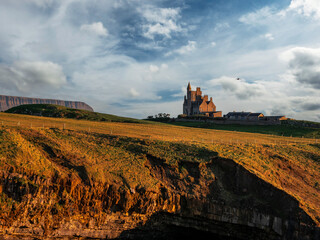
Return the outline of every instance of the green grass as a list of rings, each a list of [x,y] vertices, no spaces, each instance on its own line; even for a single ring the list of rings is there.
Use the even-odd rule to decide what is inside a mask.
[[[234,131],[243,132],[258,133],[265,134],[269,134],[281,136],[294,137],[315,138],[320,139],[320,128],[314,128],[299,126],[294,126],[286,124],[276,125],[249,125],[229,124],[231,125],[223,124],[219,124],[200,122],[171,122],[167,124],[172,124],[178,126],[183,126],[187,127],[200,128],[220,130]]]
[[[8,113],[23,114],[30,115],[60,118],[66,118],[86,120],[92,121],[111,122],[115,122],[138,123],[148,123],[147,121],[130,118],[117,116],[115,115],[101,113],[69,108],[62,106],[58,105],[44,104],[31,104],[27,105],[21,105],[10,109],[5,112]]]

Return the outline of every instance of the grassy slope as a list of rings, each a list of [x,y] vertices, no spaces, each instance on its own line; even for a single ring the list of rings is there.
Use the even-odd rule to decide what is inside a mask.
[[[119,122],[142,123],[146,123],[146,121],[131,118],[121,117],[114,115],[88,111],[84,110],[74,109],[58,105],[44,104],[31,104],[29,105],[21,105],[10,109],[5,112],[10,113],[23,114],[49,117],[64,118],[79,119],[93,121],[98,121]]]
[[[316,221],[320,222],[320,143],[309,144],[299,139],[290,139],[289,144],[280,145],[272,144],[270,139],[282,139],[288,143],[289,139],[264,135],[179,127],[164,125],[154,125],[119,123],[105,123],[36,117],[32,116],[5,114],[1,113],[0,120],[5,122],[0,131],[0,170],[11,169],[16,172],[32,172],[45,177],[53,176],[55,174],[66,175],[75,174],[87,181],[113,182],[122,184],[127,188],[144,187],[151,190],[160,183],[152,177],[145,165],[147,154],[163,159],[169,164],[173,166],[180,160],[207,162],[216,156],[232,159],[264,180],[285,191],[299,200],[304,210],[308,212]],[[74,130],[66,130],[55,128],[32,128],[28,127],[29,122],[44,121],[49,125],[65,122]],[[238,138],[246,141],[236,144],[222,141],[213,143],[209,141],[214,135],[218,139]],[[11,199],[7,199],[2,193],[0,204],[13,204]],[[15,122],[20,122],[20,127],[9,125]],[[193,141],[197,137],[206,141]],[[178,169],[183,176],[185,169]],[[271,143],[258,142],[262,139]]]
[[[177,126],[182,126],[199,128],[203,128],[221,130],[235,131],[244,132],[258,133],[265,134],[271,134],[281,136],[306,137],[304,138],[316,138],[320,139],[320,128],[315,128],[291,126],[286,124],[278,125],[246,125],[232,124],[228,125],[220,124],[209,123],[199,122],[173,122],[169,123]]]

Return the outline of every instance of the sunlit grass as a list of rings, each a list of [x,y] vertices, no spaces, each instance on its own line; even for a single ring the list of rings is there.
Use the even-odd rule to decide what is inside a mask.
[[[50,118],[0,113],[0,169],[14,168],[16,172],[31,172],[45,177],[49,177],[57,173],[66,176],[72,174],[78,175],[85,181],[112,182],[120,184],[129,189],[139,187],[154,190],[160,181],[152,177],[145,165],[148,155],[161,159],[167,164],[175,167],[179,161],[206,163],[217,157],[232,159],[259,177],[298,199],[302,208],[312,216],[315,221],[320,222],[320,145],[317,139],[309,139],[277,136],[262,134],[180,127],[163,124],[144,124],[101,122],[67,119]],[[185,169],[181,168],[179,174],[183,179],[187,173]],[[211,178],[215,176],[207,176]]]

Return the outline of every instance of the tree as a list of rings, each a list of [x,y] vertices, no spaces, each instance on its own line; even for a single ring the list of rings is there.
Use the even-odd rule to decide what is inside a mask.
[[[158,119],[169,118],[170,118],[170,114],[164,113],[160,113],[156,114],[154,118]]]

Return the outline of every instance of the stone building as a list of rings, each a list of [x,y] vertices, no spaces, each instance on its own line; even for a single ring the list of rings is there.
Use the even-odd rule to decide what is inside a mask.
[[[184,98],[183,109],[183,114],[188,115],[186,116],[199,115],[204,115],[212,117],[222,117],[222,112],[220,111],[216,111],[216,107],[212,100],[211,96],[209,101],[208,95],[206,95],[202,96],[202,92],[199,86],[196,89],[196,91],[192,91],[191,86],[189,81],[187,88],[187,94]]]
[[[237,112],[233,111],[235,112],[230,112],[223,117],[229,120],[244,121],[259,121],[278,122],[283,120],[287,120],[287,119],[284,115],[278,116],[265,116],[261,113],[243,112]]]
[[[230,120],[234,120],[249,121],[258,121],[260,120],[265,116],[261,113],[243,112],[237,112],[233,111],[235,112],[229,112],[228,114],[224,115],[224,117]]]
[[[228,114],[224,115],[224,117],[230,120],[247,120],[247,119],[250,114],[250,112],[237,112],[233,111],[235,112],[229,112]]]

